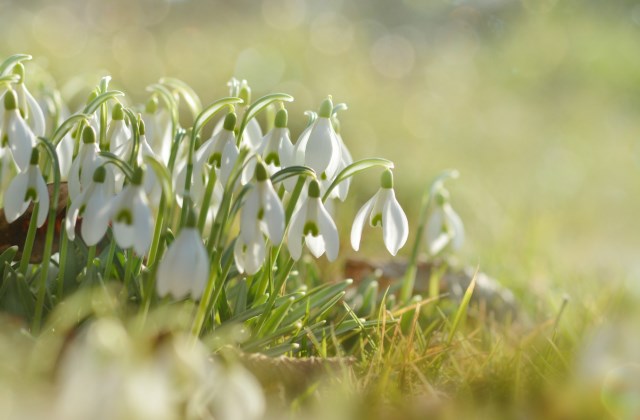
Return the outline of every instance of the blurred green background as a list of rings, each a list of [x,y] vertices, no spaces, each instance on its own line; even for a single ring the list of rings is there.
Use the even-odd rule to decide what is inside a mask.
[[[462,178],[449,184],[455,206],[465,222],[468,236],[461,260],[493,274],[515,287],[556,296],[581,289],[581,276],[597,277],[605,286],[626,278],[640,277],[639,243],[640,187],[640,3],[630,1],[496,0],[313,1],[299,0],[230,1],[92,0],[23,1],[0,1],[0,56],[27,52],[35,58],[28,71],[40,68],[51,74],[61,88],[76,76],[93,85],[104,73],[113,75],[114,84],[142,103],[146,98],[145,87],[164,75],[181,78],[194,87],[205,103],[227,94],[226,83],[231,76],[248,79],[256,96],[282,90],[297,98],[290,108],[294,139],[304,123],[303,110],[315,109],[326,93],[351,107],[342,115],[343,135],[355,158],[382,156],[396,161],[398,194],[415,228],[421,192],[428,181],[445,168],[458,168]],[[378,187],[363,176],[354,183],[355,200],[346,217]],[[367,249],[383,254],[378,237]]]

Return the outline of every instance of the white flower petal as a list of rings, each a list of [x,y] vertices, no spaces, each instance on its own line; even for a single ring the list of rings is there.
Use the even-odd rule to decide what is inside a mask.
[[[102,184],[94,184],[94,187],[89,187],[88,192],[87,202],[83,218],[83,223],[81,227],[81,235],[87,245],[91,246],[97,244],[104,236],[108,228],[111,215],[109,211],[100,211],[107,208],[110,201],[109,196],[106,190],[106,185]]]
[[[339,150],[336,150],[336,142],[334,139],[335,135],[329,119],[319,117],[314,123],[313,127],[310,132],[306,148],[304,152],[305,164],[313,169],[319,174],[326,172],[329,178],[333,175],[339,161]]]
[[[24,213],[28,207],[29,202],[25,202],[25,196],[27,191],[29,178],[28,171],[23,171],[13,178],[6,191],[4,197],[4,212],[8,223],[12,223],[14,221]]]
[[[384,207],[382,214],[383,218],[382,222],[383,234],[383,238],[385,245],[390,253],[395,256],[400,248],[402,248],[406,242],[408,237],[408,223],[406,215],[395,197],[394,191],[390,189],[390,194]]]
[[[362,232],[367,218],[369,215],[372,209],[377,196],[377,192],[373,197],[366,202],[359,210],[356,215],[353,223],[350,237],[352,246],[355,251],[358,251],[361,239]]]
[[[443,210],[446,218],[450,225],[452,237],[452,246],[454,250],[460,249],[464,241],[465,237],[465,233],[464,226],[460,217],[447,202],[443,207]]]
[[[302,251],[302,238],[304,225],[306,221],[307,205],[306,200],[294,213],[292,217],[287,239],[289,251],[292,258],[297,261],[301,257]]]
[[[280,244],[284,235],[285,223],[285,215],[283,206],[270,181],[267,180],[259,184],[258,188],[262,196],[262,200],[264,213],[263,220],[266,230],[267,235],[272,243],[276,245]]]
[[[39,202],[39,206],[37,218],[37,227],[41,227],[47,219],[49,208],[49,203],[50,201],[48,189],[45,183],[40,170],[38,166],[32,166],[31,170],[32,169],[35,173],[35,186],[38,197]]]
[[[17,110],[11,110],[9,116],[10,120],[9,124],[8,133],[9,144],[11,148],[16,163],[20,169],[25,169],[29,166],[32,150],[35,145],[35,138],[31,130],[19,114]]]
[[[33,129],[33,133],[37,136],[45,136],[45,118],[42,110],[40,106],[31,93],[27,89],[24,83],[19,83],[22,88],[30,111],[29,116],[31,123],[30,125]]]
[[[142,190],[138,187],[137,196],[133,204],[133,223],[135,227],[134,249],[137,254],[141,256],[147,253],[151,243],[153,235],[153,225],[154,223],[152,213],[147,200]]]
[[[245,267],[247,275],[253,275],[257,273],[260,269],[264,263],[266,250],[265,249],[265,243],[263,238],[260,236],[255,238],[252,242],[247,245],[247,251],[245,263],[246,267]]]
[[[322,204],[319,198],[317,198],[318,205],[317,220],[320,234],[324,239],[328,260],[333,261],[337,258],[339,250],[339,237],[336,225],[327,211]]]
[[[251,242],[259,232],[257,225],[258,221],[257,219],[260,206],[259,192],[257,187],[254,187],[249,193],[242,207],[242,210],[240,222],[241,229],[240,234],[243,239],[243,243],[247,244]]]
[[[220,175],[220,179],[223,184],[226,185],[235,164],[237,160],[239,153],[238,149],[234,142],[227,141],[222,152],[221,166]]]
[[[73,160],[73,154],[75,141],[71,135],[67,133],[63,138],[56,147],[56,151],[58,158],[61,177],[61,180],[67,180],[71,169],[71,165]]]
[[[427,221],[426,226],[425,235],[425,239],[428,248],[431,248],[431,244],[435,242],[439,238],[443,231],[444,215],[441,207],[437,206],[432,212]]]
[[[68,237],[72,242],[75,238],[75,228],[79,214],[80,207],[84,200],[83,194],[80,194],[70,205],[67,211],[65,219],[65,227]]]
[[[240,235],[236,240],[234,246],[234,259],[237,269],[239,273],[245,273],[245,260],[246,256],[245,249],[245,244]]]

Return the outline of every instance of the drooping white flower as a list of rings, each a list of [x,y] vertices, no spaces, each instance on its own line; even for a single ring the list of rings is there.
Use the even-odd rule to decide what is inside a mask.
[[[444,189],[440,189],[435,197],[435,207],[427,222],[425,235],[428,251],[430,255],[437,255],[447,249],[454,251],[460,249],[464,241],[465,232],[462,221],[458,214],[454,211],[449,202],[449,195],[448,191]]]
[[[171,118],[169,112],[165,109],[158,109],[158,98],[154,96],[147,102],[145,110],[141,115],[146,127],[146,137],[149,144],[154,153],[160,157],[165,165],[169,163],[172,142],[171,123]]]
[[[131,131],[125,121],[123,108],[121,104],[117,102],[112,111],[112,117],[107,129],[106,138],[109,145],[109,150],[124,160],[127,160],[129,156],[125,156],[125,151],[130,150],[123,146],[123,145],[131,143]]]
[[[293,259],[297,261],[301,257],[302,251],[302,239],[313,255],[317,258],[326,252],[329,261],[333,261],[337,258],[339,249],[339,240],[337,228],[323,204],[320,197],[320,187],[317,181],[314,180],[310,182],[308,189],[308,197],[305,201],[292,216],[290,228],[288,234],[288,245],[290,253]]]
[[[209,163],[217,168],[218,178],[223,185],[226,185],[232,170],[239,156],[239,150],[236,144],[236,138],[233,130],[236,122],[236,114],[232,112],[225,117],[223,129],[213,135],[201,145],[195,153],[194,166],[194,177],[200,171],[208,172],[206,168]]]
[[[345,168],[353,163],[353,159],[340,134],[340,124],[338,120],[334,118],[333,123],[340,148],[340,161],[336,171],[336,175],[340,173]],[[329,198],[336,198],[344,202],[347,197],[351,182],[351,178],[347,178],[339,183],[332,191]],[[328,179],[321,183],[323,190],[329,187],[333,179]]]
[[[144,191],[143,184],[143,172],[142,168],[137,168],[131,183],[125,186],[122,191],[109,201],[109,202],[100,212],[106,212],[108,217],[112,220],[115,239],[117,243],[121,248],[126,249],[132,247],[138,255],[144,255],[148,250],[152,240],[154,220],[148,199]],[[102,219],[105,215],[98,216]]]
[[[73,159],[73,154],[75,146],[75,140],[69,131],[59,142],[56,147],[56,152],[58,159],[61,178],[62,182],[68,180],[68,176],[70,172]]]
[[[31,130],[36,136],[44,136],[46,127],[44,114],[40,106],[33,96],[29,91],[24,83],[25,77],[25,71],[22,63],[17,63],[13,69],[13,73],[18,75],[19,79],[15,86],[15,91],[17,95],[18,107]]]
[[[69,195],[72,201],[91,183],[96,169],[105,163],[105,159],[99,155],[100,150],[96,140],[96,134],[94,130],[91,126],[85,126],[82,132],[82,142],[77,156],[72,162],[68,177],[68,185]],[[108,186],[113,190],[114,188],[112,176],[108,176],[106,181]]]
[[[318,118],[301,134],[295,146],[295,158],[296,164],[303,165],[310,167],[319,174],[321,179],[332,179],[336,173],[341,161],[341,147],[330,119],[333,107],[332,99],[328,98],[322,102],[318,115]]]
[[[16,94],[13,90],[8,90],[4,95],[4,107],[5,111],[0,129],[0,137],[3,146],[8,145],[11,149],[13,157],[19,169],[22,170],[26,169],[29,165],[32,150],[36,143],[35,136],[21,115],[18,106]]]
[[[90,246],[97,244],[104,237],[109,225],[109,212],[100,211],[106,207],[112,197],[111,192],[106,182],[105,183],[108,172],[104,166],[100,166],[95,170],[92,181],[89,184],[72,202],[67,212],[65,220],[65,227],[70,240],[75,240],[75,227],[78,217],[83,216],[83,222],[81,228],[81,235],[86,244]]]
[[[234,97],[238,97],[243,100],[242,105],[237,108],[237,121],[242,121],[245,114],[251,104],[251,90],[246,80],[239,81],[233,77],[228,84],[230,88],[230,96]],[[262,142],[263,136],[261,128],[256,119],[252,118],[247,124],[242,135],[240,148],[247,148],[256,154]],[[219,120],[214,129],[212,134],[217,134],[222,128],[224,124],[224,120]]]
[[[209,277],[209,259],[198,230],[195,226],[195,219],[191,214],[187,225],[181,230],[175,240],[171,243],[158,268],[158,275],[156,284],[158,295],[162,297],[169,294],[176,299],[181,299],[190,294],[193,299],[197,300],[202,296]]]
[[[240,224],[240,233],[234,248],[234,256],[239,273],[246,272],[251,275],[256,273],[263,264],[265,257],[265,246],[263,234],[267,236],[273,244],[278,245],[282,241],[285,227],[285,216],[282,204],[270,181],[265,165],[259,161],[255,169],[256,186],[250,191],[242,209]]]
[[[294,147],[290,139],[289,129],[287,127],[288,117],[286,109],[280,109],[276,114],[274,128],[265,135],[256,153],[261,156],[267,167],[268,174],[272,175],[281,169],[294,165]],[[247,184],[254,175],[256,160],[252,159],[248,161],[243,170],[242,177],[242,185]],[[295,179],[290,181],[295,183]]]
[[[383,240],[388,251],[395,256],[400,248],[406,243],[408,236],[408,224],[407,217],[397,201],[393,188],[393,178],[391,170],[386,170],[381,177],[381,186],[377,193],[369,200],[367,201],[357,213],[351,231],[351,244],[356,252],[359,248],[362,232],[365,222],[368,216],[371,226],[381,226],[383,231]]]
[[[37,216],[37,226],[41,227],[45,222],[49,208],[49,193],[38,164],[39,156],[38,150],[34,148],[32,151],[30,163],[28,167],[13,178],[6,191],[4,197],[4,210],[7,221],[11,223],[23,214],[27,209],[31,202],[39,202],[40,204]]]
[[[10,147],[5,147],[0,145],[0,201],[1,201],[8,186],[11,181],[18,172],[18,168],[15,162]]]

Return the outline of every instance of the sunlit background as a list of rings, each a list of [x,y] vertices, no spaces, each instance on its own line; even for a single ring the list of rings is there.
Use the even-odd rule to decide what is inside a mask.
[[[33,75],[44,69],[69,96],[83,84],[94,85],[103,74],[113,75],[114,84],[142,103],[146,98],[145,87],[166,75],[181,78],[195,88],[205,103],[226,94],[226,83],[231,76],[248,79],[256,96],[275,91],[289,92],[297,99],[289,108],[295,137],[300,130],[305,109],[315,109],[326,93],[351,107],[342,115],[343,137],[356,157],[384,156],[395,161],[399,196],[415,226],[421,191],[428,181],[445,168],[458,168],[462,178],[450,184],[454,206],[464,219],[469,237],[460,260],[480,267],[516,288],[560,298],[561,292],[579,293],[581,275],[600,276],[603,285],[639,275],[640,153],[640,3],[575,0],[339,1],[275,0],[219,2],[211,1],[111,0],[0,1],[0,56],[27,52],[36,58],[27,68]],[[365,200],[377,185],[357,180],[353,207]],[[571,278],[558,284],[556,277]],[[368,247],[374,254],[382,248]]]

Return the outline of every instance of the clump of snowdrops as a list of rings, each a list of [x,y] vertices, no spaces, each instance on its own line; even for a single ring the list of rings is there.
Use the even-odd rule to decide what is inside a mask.
[[[358,211],[350,227],[350,244],[357,252],[366,225],[380,228],[385,249],[395,256],[408,240],[408,220],[394,193],[393,162],[380,158],[353,159],[340,133],[340,116],[348,107],[327,96],[315,111],[306,112],[306,127],[292,138],[286,104],[294,98],[279,92],[253,100],[247,81],[230,80],[228,96],[203,107],[197,94],[181,80],[166,78],[148,87],[149,99],[144,105],[132,104],[124,93],[110,88],[110,77],[103,77],[80,108],[72,113],[56,90],[45,85],[34,97],[28,88],[24,64],[31,56],[13,55],[0,64],[0,201],[7,224],[24,222],[24,247],[11,246],[0,255],[0,308],[24,321],[29,336],[40,336],[43,344],[53,337],[59,352],[49,370],[59,370],[56,403],[63,418],[90,415],[97,405],[86,400],[79,411],[68,412],[79,389],[91,395],[112,395],[123,404],[111,407],[126,413],[150,409],[118,394],[129,387],[135,392],[153,383],[159,402],[178,378],[192,382],[197,396],[173,401],[182,409],[199,413],[227,410],[220,418],[233,418],[233,404],[209,404],[215,400],[235,399],[250,410],[241,418],[255,418],[263,411],[263,397],[249,374],[233,364],[228,368],[202,354],[231,347],[244,352],[260,352],[267,355],[342,355],[345,348],[362,346],[370,331],[380,325],[380,314],[421,300],[412,295],[419,244],[424,230],[428,251],[433,256],[459,248],[464,234],[460,219],[450,207],[443,181],[458,174],[453,170],[438,176],[426,193],[408,270],[397,296],[380,290],[374,280],[347,294],[353,281],[323,282],[313,259],[337,260],[340,252],[339,231],[333,216],[337,202],[346,200],[355,174],[376,171],[379,189]],[[216,372],[238,386],[224,389],[208,381],[198,370]],[[142,348],[156,347],[144,364],[131,340],[138,334],[147,338]],[[194,364],[171,372],[154,361],[158,359]],[[108,373],[110,383],[90,393],[95,377]],[[44,242],[40,264],[32,262],[36,241]],[[383,317],[386,326],[401,321],[391,312]],[[186,349],[187,337],[203,339]],[[138,375],[119,375],[135,365]],[[154,344],[164,336],[163,328],[171,332],[159,347]],[[71,368],[71,358],[84,366],[80,369]],[[156,412],[172,413],[174,406]],[[396,312],[412,317],[414,312]]]

